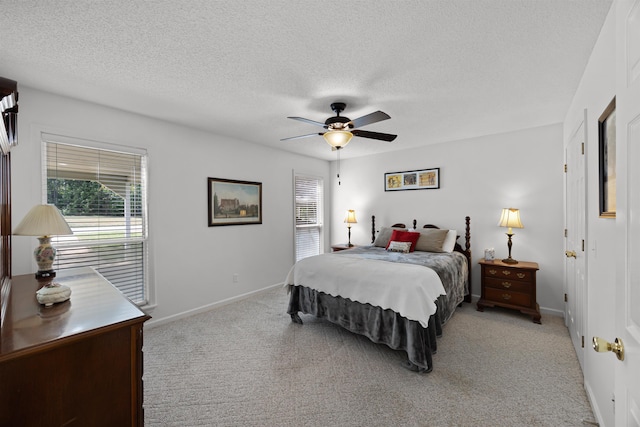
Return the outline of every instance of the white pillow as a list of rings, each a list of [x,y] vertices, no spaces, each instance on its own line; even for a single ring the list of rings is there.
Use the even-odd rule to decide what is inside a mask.
[[[442,251],[445,252],[451,253],[454,249],[457,239],[457,231],[455,230],[449,230],[445,239],[442,247]]]
[[[386,251],[395,252],[409,253],[411,246],[411,242],[405,242],[391,241]]]

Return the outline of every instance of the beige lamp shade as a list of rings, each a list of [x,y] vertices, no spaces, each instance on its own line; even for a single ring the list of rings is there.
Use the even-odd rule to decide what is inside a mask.
[[[357,223],[355,212],[354,210],[348,210],[345,218],[344,223],[350,224],[354,224]]]
[[[31,209],[14,230],[13,235],[32,236],[72,235],[73,233],[69,226],[56,206],[52,205],[36,205]]]
[[[340,130],[331,130],[324,133],[323,137],[327,143],[333,147],[337,148],[341,148],[345,146],[349,143],[353,136],[351,132]]]
[[[499,221],[498,226],[504,227],[508,227],[508,233],[512,235],[512,228],[524,228],[520,218],[519,210],[514,208],[503,208],[500,220]]]

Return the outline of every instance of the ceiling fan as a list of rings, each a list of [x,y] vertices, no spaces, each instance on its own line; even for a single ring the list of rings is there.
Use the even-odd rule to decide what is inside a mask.
[[[308,134],[281,139],[282,141],[302,138],[320,135],[324,137],[325,141],[331,146],[333,150],[339,150],[348,144],[353,136],[391,142],[395,140],[398,135],[361,130],[358,128],[374,123],[389,119],[389,115],[381,111],[374,112],[353,120],[339,114],[346,108],[346,104],[342,102],[335,102],[331,104],[331,108],[336,114],[336,116],[328,118],[324,123],[300,117],[288,117],[288,118],[308,123],[325,128],[328,131]]]

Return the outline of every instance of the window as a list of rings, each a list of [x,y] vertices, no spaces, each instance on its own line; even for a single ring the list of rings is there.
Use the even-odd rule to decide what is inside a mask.
[[[69,224],[74,234],[70,236],[62,236],[52,239],[58,251],[55,268],[59,270],[88,266],[93,267],[136,304],[142,305],[148,302],[147,257],[146,151],[89,142],[55,135],[43,134],[44,184],[46,191],[46,202],[57,206]]]
[[[295,189],[295,249],[296,261],[311,256],[320,254],[323,248],[322,241],[322,220],[323,180],[320,178],[301,175],[294,175]]]

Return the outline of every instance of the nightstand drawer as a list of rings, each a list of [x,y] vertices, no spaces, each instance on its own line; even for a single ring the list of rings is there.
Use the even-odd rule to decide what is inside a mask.
[[[492,278],[486,277],[488,278],[484,278],[484,283],[487,288],[493,288],[503,290],[507,290],[517,292],[531,293],[531,285],[526,282],[520,282],[515,280],[507,279]]]
[[[487,277],[507,278],[511,280],[518,280],[523,281],[530,282],[533,276],[532,271],[523,270],[519,270],[499,267],[485,266],[484,270]]]
[[[486,295],[486,299],[490,301],[499,302],[516,306],[520,306],[527,307],[531,306],[531,296],[528,294],[499,289],[489,288],[485,288]]]

